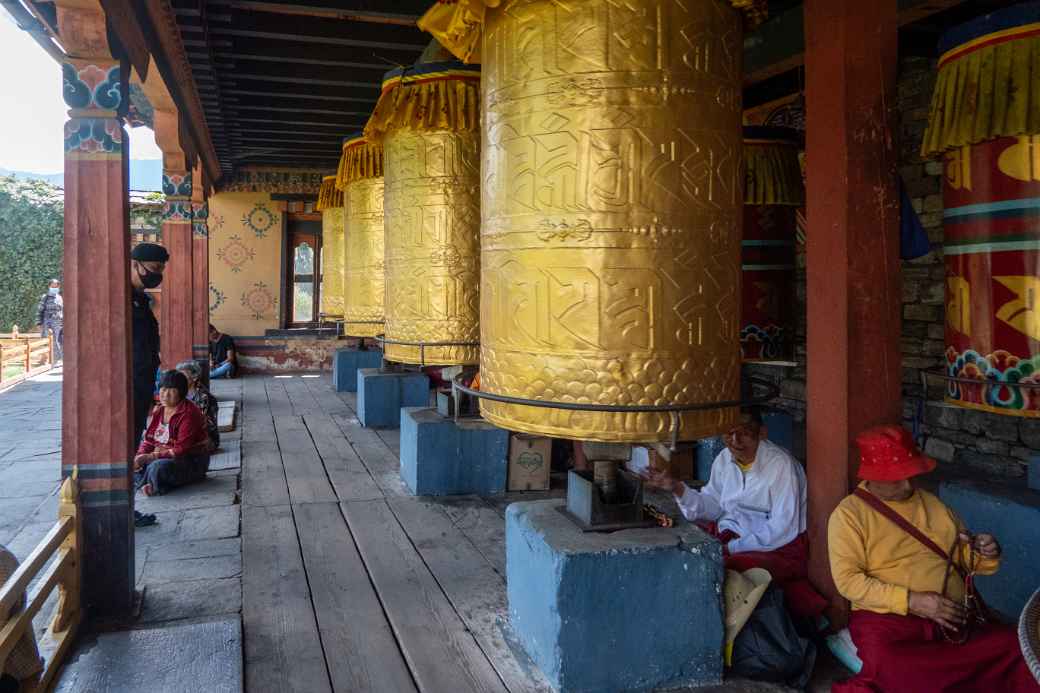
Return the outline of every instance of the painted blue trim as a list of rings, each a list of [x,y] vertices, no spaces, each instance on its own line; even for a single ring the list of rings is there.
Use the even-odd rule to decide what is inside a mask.
[[[742,246],[747,247],[771,247],[778,246],[782,247],[793,246],[795,244],[793,240],[742,240]]]
[[[1017,212],[1025,210],[1036,210],[1040,213],[1040,198],[1027,198],[1023,199],[1009,200],[994,202],[980,203],[945,209],[943,213],[944,220],[951,219],[957,219],[968,216],[979,216],[983,215],[992,216],[996,213],[1005,212]],[[1010,214],[1004,216],[1014,216]]]
[[[949,30],[941,38],[939,44],[939,56],[951,50],[985,35],[1040,21],[1040,2],[1027,2],[1003,9],[989,14],[983,15]]]

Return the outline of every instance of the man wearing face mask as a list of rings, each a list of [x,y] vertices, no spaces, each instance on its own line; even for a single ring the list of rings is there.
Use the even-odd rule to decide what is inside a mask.
[[[61,360],[63,352],[63,298],[60,292],[60,282],[56,279],[52,279],[49,285],[48,293],[43,295],[39,301],[37,313],[37,323],[40,327],[41,333],[45,338],[49,333],[54,338],[54,354],[55,360]]]
[[[152,299],[145,293],[146,289],[156,288],[161,284],[166,263],[169,258],[168,252],[160,245],[149,243],[140,243],[131,252],[130,276],[132,292],[132,377],[134,446],[138,445],[150,411],[154,403],[154,389],[155,375],[160,363],[160,349],[159,326],[151,308]]]

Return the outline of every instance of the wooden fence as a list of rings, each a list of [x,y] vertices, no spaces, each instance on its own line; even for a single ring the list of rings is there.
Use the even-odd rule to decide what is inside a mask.
[[[66,479],[61,486],[58,520],[40,543],[0,588],[0,663],[5,660],[23,634],[32,631],[34,619],[56,587],[59,596],[54,615],[39,644],[45,662],[43,671],[29,683],[28,692],[41,693],[49,689],[73,643],[82,619],[81,603],[82,537],[81,519],[78,510],[78,487],[75,473]],[[29,594],[25,608],[15,615],[6,617],[35,579],[36,583]]]
[[[53,334],[43,338],[38,334],[34,335],[0,334],[0,387],[5,387],[50,369],[54,364],[54,353]],[[5,378],[4,372],[13,366],[19,368],[20,372],[13,377]]]

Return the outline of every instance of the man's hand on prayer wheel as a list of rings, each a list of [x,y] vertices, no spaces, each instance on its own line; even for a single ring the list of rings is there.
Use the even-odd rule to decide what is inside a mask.
[[[669,471],[650,467],[640,475],[648,486],[664,491],[669,492],[680,498],[685,492],[685,483],[672,477]]]
[[[986,533],[978,534],[973,537],[965,532],[960,533],[960,539],[965,542],[970,544],[978,554],[987,559],[992,559],[999,558],[1001,554],[1001,547],[993,535]]]
[[[963,606],[934,592],[909,592],[908,611],[912,614],[935,622],[952,631],[959,631],[966,622],[965,610]]]

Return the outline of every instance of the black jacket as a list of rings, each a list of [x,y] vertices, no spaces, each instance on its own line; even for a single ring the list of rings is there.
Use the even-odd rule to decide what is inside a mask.
[[[151,308],[151,298],[142,291],[132,289],[132,364],[133,394],[135,400],[152,399],[154,395],[156,372],[160,364],[160,346],[159,327]]]

